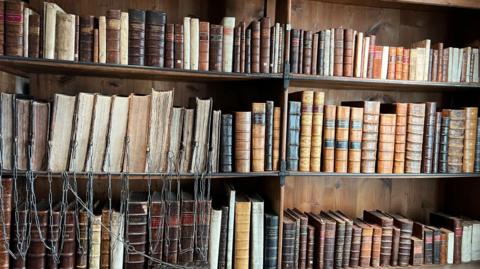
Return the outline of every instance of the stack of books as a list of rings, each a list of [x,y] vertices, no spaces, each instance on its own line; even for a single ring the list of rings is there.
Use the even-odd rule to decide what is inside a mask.
[[[287,169],[291,171],[315,172],[363,173],[480,173],[480,137],[478,111],[478,107],[466,107],[454,109],[438,109],[436,102],[382,104],[377,101],[365,101],[343,102],[339,105],[324,105],[324,92],[304,91],[297,95],[293,94],[291,99],[299,101],[290,101],[288,114],[287,159]]]

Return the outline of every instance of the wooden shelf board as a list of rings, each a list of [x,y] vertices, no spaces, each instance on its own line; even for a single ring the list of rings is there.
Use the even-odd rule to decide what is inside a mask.
[[[209,81],[244,81],[257,80],[278,79],[282,78],[282,74],[269,74],[257,73],[253,74],[239,73],[232,73],[205,71],[198,71],[141,66],[110,64],[87,63],[67,61],[29,58],[22,57],[0,56],[0,71],[26,76],[29,74],[38,74],[42,73],[47,74],[77,75],[84,76],[112,77],[119,78],[162,80],[168,80]]]
[[[360,78],[344,77],[326,76],[291,74],[290,76],[291,80],[290,85],[294,87],[307,87],[353,89],[371,89],[380,90],[397,91],[402,90],[407,91],[418,90],[423,91],[436,90],[480,90],[480,83],[451,83],[441,82],[421,81],[399,80],[385,80]]]
[[[480,173],[473,173],[451,174],[437,174],[415,173],[393,174],[373,174],[351,173],[332,173],[318,172],[320,173],[312,172],[286,172],[286,176],[307,177],[331,177],[354,178],[392,178],[419,179],[426,178],[424,179],[435,178],[480,178]]]
[[[480,1],[476,0],[316,0],[314,1],[333,3],[338,4],[359,5],[371,7],[388,8],[404,9],[425,10],[429,10],[441,8],[453,8],[476,9],[480,9]]]

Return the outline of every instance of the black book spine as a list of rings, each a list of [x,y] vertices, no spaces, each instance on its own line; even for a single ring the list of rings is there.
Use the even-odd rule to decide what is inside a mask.
[[[225,206],[221,207],[222,213],[221,224],[220,237],[219,250],[218,265],[218,269],[225,269],[226,267],[226,256],[227,246],[228,224],[228,219],[229,207]]]
[[[233,154],[232,145],[232,133],[233,115],[229,114],[222,115],[221,139],[221,172],[232,172],[232,152]]]
[[[267,101],[266,104],[266,119],[265,140],[265,170],[267,171],[271,171],[273,167],[273,120],[274,106],[274,102],[272,101]]]
[[[264,257],[264,269],[276,269],[277,267],[278,240],[278,216],[270,214],[265,214],[265,234]]]
[[[433,235],[433,263],[436,264],[440,264],[440,260],[441,244],[441,232],[439,229],[435,229]]]
[[[448,150],[448,133],[450,120],[449,117],[442,116],[442,121],[440,135],[440,147],[439,154],[438,169],[438,173],[447,173]]]

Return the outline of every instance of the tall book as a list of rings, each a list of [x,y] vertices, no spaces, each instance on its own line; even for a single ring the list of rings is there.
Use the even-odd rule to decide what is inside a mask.
[[[354,30],[352,29],[345,29],[344,34],[344,38],[343,67],[343,76],[350,77],[354,76],[353,75],[354,69],[354,57],[355,45],[354,47],[355,39]]]
[[[106,63],[120,64],[120,40],[121,18],[121,10],[116,10],[110,9],[112,10],[107,10],[106,17]]]
[[[124,238],[124,234],[125,228],[124,223],[125,219],[123,214],[116,211],[111,212],[111,228],[110,233],[111,231],[110,248],[110,268],[115,269],[119,269],[123,268],[124,248],[122,242]]]
[[[325,105],[325,114],[323,136],[323,143],[322,172],[334,172],[335,152],[335,133],[336,105]]]
[[[128,19],[129,13],[127,12],[121,12],[121,17],[120,24],[121,22],[120,31],[120,64],[128,64],[128,49],[129,21],[129,17]]]
[[[269,73],[270,71],[270,50],[272,49],[270,46],[271,33],[270,32],[271,25],[270,18],[268,17],[264,17],[260,19],[260,72],[263,73]]]
[[[5,23],[4,19],[1,19],[0,19],[0,55],[4,55],[4,50],[5,36],[4,38],[5,30]],[[1,1],[0,8],[0,16],[3,18],[4,18],[5,14],[5,5],[4,1]],[[8,264],[6,267],[8,268]]]
[[[300,138],[299,161],[299,171],[303,171],[306,172],[310,171],[311,145],[312,129],[313,111],[314,91],[302,91],[302,101],[300,131]]]
[[[66,14],[61,7],[54,3],[44,2],[43,7],[44,12],[43,15],[43,57],[46,59],[55,59],[56,30],[56,26],[57,14]]]
[[[265,215],[264,202],[260,196],[255,194],[248,197],[251,204],[251,229],[250,233],[251,241],[250,252],[249,256],[250,264],[249,268],[263,268],[264,260],[264,244],[265,246],[264,237],[264,232],[265,228],[264,219]]]
[[[448,141],[449,135],[448,137],[450,122],[450,118],[448,113],[443,111],[442,110],[441,121],[440,140],[439,153],[438,172],[441,173],[447,173],[448,153]]]
[[[75,15],[71,14],[67,14],[57,13],[56,25],[55,50],[55,59],[73,61],[75,54]]]
[[[186,192],[181,192],[180,218],[180,231],[178,248],[178,264],[183,265],[189,264],[193,262],[195,231],[195,224],[194,219],[196,207],[196,202],[191,194]]]
[[[386,266],[390,265],[390,261],[392,252],[393,226],[393,218],[385,215],[378,211],[363,211],[363,218],[366,222],[371,223],[378,225],[382,228],[381,241],[380,261],[379,266]]]
[[[463,167],[462,171],[465,173],[473,173],[475,165],[475,158],[476,144],[477,132],[478,124],[477,126],[478,107],[465,107],[465,127],[464,144],[463,163]]]
[[[212,209],[211,223],[210,227],[209,250],[209,254],[210,268],[219,268],[219,247],[221,238],[220,237],[222,218],[222,210],[218,210]]]
[[[112,97],[108,96],[100,95],[96,95],[95,97],[92,117],[90,137],[85,170],[87,171],[102,172],[103,168],[105,154],[107,145],[107,141],[108,127],[110,119],[110,112]]]
[[[185,51],[184,46],[185,46],[184,33],[184,29],[182,24],[175,24],[174,27],[174,58],[174,68],[177,69],[183,69],[184,67],[184,56]]]
[[[145,43],[145,22],[146,14],[144,10],[136,9],[128,9],[129,29],[128,52],[128,64],[133,65],[144,65]]]
[[[222,115],[221,137],[221,141],[220,170],[223,172],[233,172],[233,164],[232,160],[233,152],[233,145],[232,141],[233,133],[233,117],[231,113]]]
[[[199,45],[200,37],[200,22],[198,18],[192,18],[190,22],[190,69],[193,70],[198,70],[199,68],[199,49],[200,43]]]
[[[180,148],[181,150],[180,159],[180,163],[179,172],[186,173],[190,171],[191,160],[192,154],[193,129],[194,121],[194,109],[184,109],[184,115],[182,131],[182,139]]]
[[[336,28],[334,32],[334,50],[333,75],[336,76],[343,76],[343,61],[344,55],[343,57],[344,51],[344,35],[345,29],[341,28]]]
[[[129,98],[129,110],[126,137],[127,141],[126,150],[124,156],[124,171],[131,172],[144,172],[147,162],[147,154],[149,119],[151,100],[151,95],[144,96],[131,94]]]
[[[200,21],[199,24],[199,44],[198,69],[201,71],[208,71],[209,69],[209,61],[210,39],[210,26],[209,22]]]
[[[110,112],[110,118],[107,137],[107,144],[105,152],[105,160],[103,166],[103,171],[108,172],[118,172],[122,171],[124,157],[125,141],[128,123],[129,105],[129,97],[112,96]]]
[[[233,72],[240,72],[241,62],[241,36],[242,34],[241,27],[240,25],[234,28],[233,54],[233,69],[232,67]]]
[[[316,214],[310,213],[306,213],[308,220],[308,225],[314,227],[315,231],[315,235],[314,236],[316,239],[314,243],[315,252],[314,255],[314,261],[313,266],[316,268],[323,268],[324,262],[324,256],[325,236],[325,232],[326,224],[321,217]],[[284,236],[285,234],[285,229],[284,231]],[[283,248],[282,251],[283,253]]]
[[[223,61],[223,46],[224,40],[223,42],[224,36],[223,25],[218,25],[210,24],[210,41],[209,64],[209,71],[222,71]]]
[[[422,155],[423,139],[425,116],[425,103],[420,104],[408,103],[407,122],[408,122],[407,129],[407,140],[406,144],[405,167],[405,173],[420,173],[421,171]]]
[[[346,224],[344,220],[333,213],[331,212],[323,212],[322,211],[321,216],[327,219],[336,223],[335,238],[335,247],[334,262],[335,268],[342,268],[343,266],[344,251],[345,239],[345,229]]]
[[[151,98],[150,111],[146,113],[149,117],[148,130],[149,128],[148,141],[147,172],[164,172],[171,166],[169,159],[177,152],[169,154],[170,141],[173,144],[174,137],[170,136],[170,131],[174,129],[169,127],[175,123],[177,127],[176,130],[181,129],[181,112],[177,113],[179,118],[175,121],[171,121],[173,114],[173,100],[174,96],[173,91],[158,91],[152,90]],[[158,143],[158,141],[162,141],[162,143]],[[177,167],[177,163],[173,164]]]
[[[211,125],[211,135],[209,138],[209,142],[208,157],[209,157],[207,170],[214,173],[219,172],[220,149],[220,143],[221,121],[221,110],[214,110],[212,114]]]
[[[265,160],[264,164],[265,168],[266,171],[270,171],[273,170],[273,149],[274,143],[273,139],[274,133],[274,116],[275,110],[273,101],[268,101],[266,102],[266,106],[265,133]]]
[[[444,110],[442,113],[449,116],[450,122],[448,132],[447,171],[449,173],[462,173],[464,147],[465,129],[465,122],[466,114],[465,110],[461,109],[450,109],[448,110]]]
[[[15,119],[14,124],[15,150],[14,152],[16,168],[20,170],[25,170],[29,169],[29,150],[31,127],[30,129],[31,107],[31,100],[16,97],[15,100]]]
[[[149,255],[161,261],[163,256],[164,234],[165,218],[166,213],[165,202],[162,198],[160,192],[154,192],[152,197],[150,210],[149,211],[150,224],[149,243]],[[149,259],[149,267],[151,268],[157,264]]]
[[[47,166],[46,154],[48,150],[48,125],[50,117],[50,104],[45,102],[33,101],[31,104],[31,112],[32,116],[31,125],[31,138],[34,142],[31,148],[31,169],[34,171],[42,171],[46,170]],[[2,130],[2,135],[5,135]]]
[[[34,13],[29,16],[28,25],[28,35],[29,36],[25,35],[27,40],[27,53],[28,57],[37,58],[41,57],[40,56],[40,40],[41,42],[40,35],[40,15],[36,13]]]
[[[335,130],[335,152],[334,157],[335,163],[334,168],[335,172],[343,173],[347,173],[348,169],[348,149],[349,135],[350,113],[350,107],[342,106],[337,107]]]
[[[222,51],[223,49],[222,56],[223,54],[222,61],[222,71],[225,72],[232,72],[233,64],[233,47],[234,37],[235,17],[224,17],[222,21],[223,29],[223,42]]]
[[[175,45],[174,45],[175,25],[173,24],[167,24],[166,27],[165,45],[164,66],[166,68],[174,68],[174,49]]]
[[[14,165],[13,152],[14,154],[14,124],[16,117],[14,109],[15,103],[15,95],[6,93],[0,93],[1,109],[2,110],[1,117],[1,123],[2,145],[2,168],[8,170],[12,170]],[[68,103],[68,108],[71,104],[72,111],[71,114],[73,117],[73,111],[75,99],[73,96],[73,103]],[[62,102],[58,101],[54,102],[56,108],[62,106]],[[67,146],[65,156],[68,157],[68,148]],[[53,114],[53,119],[60,120],[54,117],[57,115]],[[68,134],[72,130],[67,130]],[[68,144],[69,140],[64,141]],[[69,122],[66,123],[68,126]],[[59,96],[60,98],[64,96]]]
[[[131,252],[127,252],[125,259],[125,267],[135,267],[140,268],[145,266],[146,260],[144,255],[146,254],[146,238],[148,222],[148,203],[146,194],[139,192],[133,192],[129,194],[129,199],[127,203],[128,211],[125,230],[125,239],[135,251]]]
[[[164,53],[165,35],[167,15],[164,11],[160,11],[146,10],[145,31],[145,65],[149,66],[153,66],[164,67]]]
[[[274,107],[273,120],[273,134],[272,165],[272,170],[277,171],[279,170],[280,147],[280,142],[281,120],[281,108],[279,107]]]
[[[190,58],[191,48],[191,44],[190,40],[191,36],[191,17],[184,17],[183,20],[183,66],[178,68],[182,68],[190,71],[191,67]]]
[[[234,235],[235,237],[234,230],[235,225],[236,197],[236,191],[233,185],[227,183],[225,186],[225,191],[228,204],[229,212],[228,211],[227,237],[226,260],[226,268],[230,269],[233,267],[234,259],[233,261],[234,243]]]
[[[206,170],[207,160],[207,155],[209,146],[210,124],[210,120],[212,112],[212,99],[203,99],[195,98],[196,107],[196,111],[194,128],[193,145],[195,145],[193,149],[192,156],[191,171],[195,173],[202,172]]]
[[[98,48],[98,62],[101,63],[106,63],[107,48],[106,39],[106,31],[107,25],[106,20],[106,16],[100,16],[98,19],[98,46],[96,45]]]
[[[178,253],[178,246],[180,238],[180,210],[181,206],[176,194],[171,192],[167,192],[165,196],[165,209],[167,213],[165,214],[164,235],[163,257],[163,261],[174,264],[177,263]]]
[[[423,146],[422,161],[422,173],[432,173],[433,167],[433,162],[434,156],[433,154],[434,150],[436,119],[436,108],[437,106],[435,102],[428,102],[424,105],[426,105],[425,117],[424,136]]]
[[[217,262],[218,268],[225,269],[226,267],[226,254],[227,250],[228,230],[228,223],[229,207],[227,206],[222,206],[221,209],[221,222],[220,227],[219,240],[218,263]]]
[[[373,230],[372,226],[371,226],[362,220],[358,218],[354,220],[354,223],[360,227],[362,231],[361,238],[359,265],[361,267],[369,267],[371,263],[372,250],[373,236]]]
[[[235,135],[234,133],[235,141],[234,145],[235,151],[235,172],[250,172],[251,138],[251,112],[235,112]]]
[[[249,250],[250,236],[251,214],[251,203],[246,196],[240,194],[236,196],[235,209],[235,236],[234,243],[235,247],[234,252],[234,268],[249,268],[249,256],[250,248]]]
[[[301,102],[291,101],[289,103],[288,125],[287,146],[287,170],[294,171],[298,171],[299,151],[300,133],[301,111]]]
[[[362,139],[363,117],[363,108],[359,107],[351,107],[349,132],[348,155],[348,173],[360,173],[361,169],[361,147]]]
[[[12,179],[3,177],[0,181],[2,187],[1,192],[3,198],[3,202],[0,206],[3,213],[3,221],[1,225],[0,224],[0,229],[5,230],[5,233],[0,233],[0,239],[3,242],[9,242],[11,238],[11,230],[12,228],[11,223],[12,217],[11,219],[12,211]],[[0,247],[0,267],[5,269],[9,268],[9,251],[3,243]]]
[[[79,172],[84,171],[85,165],[87,158],[88,142],[89,142],[91,123],[92,121],[93,109],[95,98],[95,94],[83,93],[79,93],[77,97],[74,119],[74,124],[72,134],[71,144],[72,150],[71,149],[70,159],[69,170]]]
[[[264,261],[263,268],[268,269],[277,268],[278,242],[278,230],[279,220],[278,216],[266,212],[265,217],[265,228],[264,251]]]
[[[265,127],[266,107],[265,103],[252,103],[252,144],[251,148],[252,154],[252,168],[251,166],[253,172],[261,172],[265,170]]]
[[[396,114],[386,114],[381,113],[380,116],[379,135],[378,150],[378,154],[377,173],[393,173],[395,146],[395,138],[396,118]]]
[[[310,171],[315,172],[320,172],[321,162],[322,142],[324,110],[324,103],[325,93],[316,91],[314,94],[313,104],[312,111],[313,112],[312,119],[311,149],[310,152]]]
[[[435,115],[435,128],[434,147],[433,154],[432,169],[432,173],[438,173],[439,158],[440,152],[441,129],[442,117],[442,113],[440,112],[436,112]]]

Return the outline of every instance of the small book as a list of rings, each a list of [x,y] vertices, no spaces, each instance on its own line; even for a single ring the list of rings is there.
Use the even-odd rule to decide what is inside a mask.
[[[199,24],[199,45],[198,66],[198,70],[203,71],[208,71],[209,69],[209,61],[210,39],[210,26],[209,22],[200,21]]]
[[[348,169],[348,144],[350,116],[350,107],[344,106],[337,106],[337,111],[335,128],[335,145],[334,143],[335,151],[334,157],[335,161],[335,172],[343,173],[347,173]]]
[[[234,133],[235,141],[234,145],[235,151],[235,172],[250,172],[251,141],[251,112],[235,112],[235,135]]]
[[[291,32],[290,56],[290,69],[292,73],[298,73],[299,68],[298,65],[299,50],[300,36],[300,31],[297,29],[292,29]]]
[[[424,257],[424,247],[423,240],[415,236],[411,236],[411,246],[412,244],[411,251],[411,256],[410,265],[415,266],[419,266],[423,264]]]
[[[252,154],[251,153],[252,161],[252,165],[251,170],[254,172],[261,172],[265,170],[265,127],[266,107],[266,103],[252,103],[252,138],[251,136],[252,144],[251,148]]]
[[[304,74],[311,74],[312,68],[312,40],[313,36],[312,31],[304,31],[303,41],[303,58],[302,65],[303,63],[302,69]]]
[[[453,231],[440,226],[441,228],[440,229],[445,238],[445,241],[444,248],[442,248],[443,256],[441,256],[441,263],[444,264],[453,264],[454,254],[454,245],[455,235]]]
[[[335,154],[335,134],[336,112],[336,105],[325,105],[325,113],[323,137],[323,145],[322,172],[334,172]]]

